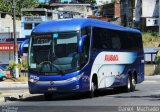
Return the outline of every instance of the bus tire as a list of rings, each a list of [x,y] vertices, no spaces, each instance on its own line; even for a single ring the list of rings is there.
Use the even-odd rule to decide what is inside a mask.
[[[125,92],[131,92],[131,76],[129,75],[127,79],[127,85],[126,85],[122,87],[121,88],[122,91]]]
[[[131,92],[135,91],[136,85],[136,81],[135,76],[132,76],[131,79],[131,86],[130,90]]]
[[[89,94],[89,97],[92,98],[96,96],[97,96],[97,87],[96,83],[92,80],[91,86],[91,90]]]
[[[53,96],[54,95],[50,93],[46,93],[45,92],[44,97],[46,101],[51,101]]]

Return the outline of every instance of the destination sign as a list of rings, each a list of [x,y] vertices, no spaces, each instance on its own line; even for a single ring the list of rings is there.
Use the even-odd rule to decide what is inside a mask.
[[[50,44],[52,40],[52,36],[49,34],[42,34],[38,35],[34,35],[33,38],[33,42],[34,46],[36,44]]]

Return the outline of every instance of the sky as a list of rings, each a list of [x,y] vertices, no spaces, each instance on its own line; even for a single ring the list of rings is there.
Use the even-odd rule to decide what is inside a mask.
[[[39,0],[39,2],[44,2],[46,0]]]

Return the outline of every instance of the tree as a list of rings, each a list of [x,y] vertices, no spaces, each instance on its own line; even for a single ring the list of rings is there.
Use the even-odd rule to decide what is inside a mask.
[[[38,0],[15,0],[16,4],[16,13],[17,15],[21,15],[21,9],[24,8],[34,8],[38,6],[39,5]],[[0,0],[0,11],[2,11],[7,13],[11,15],[13,14],[12,10],[13,4],[13,0]]]

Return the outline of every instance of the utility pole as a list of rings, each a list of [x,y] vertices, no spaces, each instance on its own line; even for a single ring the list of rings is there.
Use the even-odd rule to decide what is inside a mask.
[[[11,39],[10,28],[11,27],[6,27],[8,30],[8,35],[9,39]],[[9,61],[10,59],[10,49],[9,51]]]
[[[13,34],[14,38],[14,59],[16,66],[18,63],[18,54],[17,49],[18,47],[16,35],[16,1],[14,0],[12,1],[13,15],[13,30],[14,36]],[[17,65],[15,68],[15,74],[14,74],[17,79],[19,76],[19,71]]]
[[[13,15],[13,31],[14,45],[14,61],[16,65],[18,64],[18,53],[17,49],[18,47],[16,35],[16,5],[18,1],[21,1],[19,0],[2,0],[9,3],[10,3],[12,7]],[[15,78],[18,78],[19,76],[19,71],[17,66],[15,68],[15,75],[14,73]]]

